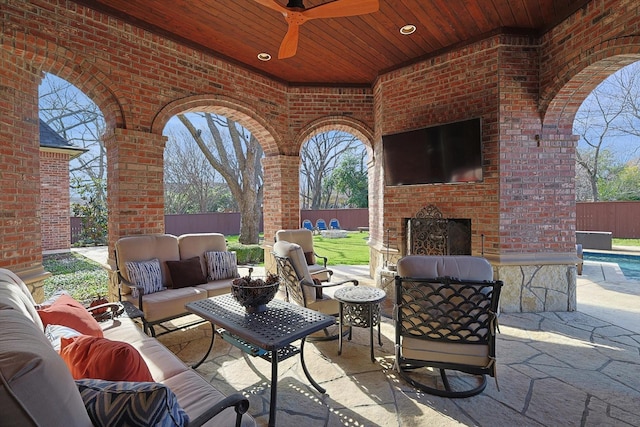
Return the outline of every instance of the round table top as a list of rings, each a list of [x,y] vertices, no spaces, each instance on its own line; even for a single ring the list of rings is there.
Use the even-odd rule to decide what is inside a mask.
[[[386,292],[383,290],[375,287],[359,285],[360,286],[346,286],[335,291],[334,298],[339,301],[349,303],[376,303],[383,300],[386,296]]]

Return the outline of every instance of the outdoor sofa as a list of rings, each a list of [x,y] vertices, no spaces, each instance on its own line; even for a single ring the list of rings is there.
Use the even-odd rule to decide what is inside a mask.
[[[89,315],[89,321],[83,316],[89,312],[71,302],[52,306],[57,308],[48,312],[48,316],[56,315],[57,325],[51,324],[51,317],[46,317],[38,311],[34,301],[25,284],[9,270],[0,269],[0,397],[1,414],[0,426],[46,426],[137,425],[130,420],[138,415],[144,425],[184,425],[185,413],[189,419],[189,426],[201,425],[226,427],[236,425],[237,415],[234,409],[238,407],[242,426],[255,426],[255,420],[245,412],[248,408],[248,400],[238,393],[226,397],[196,372],[188,367],[156,339],[147,335],[129,318],[122,316],[99,323]],[[87,363],[85,367],[69,365],[69,360],[81,364],[81,358],[63,358],[67,346],[56,352],[53,345],[63,339],[76,340],[79,336],[77,331],[73,337],[69,332],[70,324],[77,328],[90,328],[89,332],[82,329],[82,337],[105,346],[96,357],[106,356],[113,347],[113,357],[101,359],[104,363]],[[75,372],[80,369],[100,369],[100,375],[119,375],[130,372],[133,365],[140,365],[140,356],[154,381],[103,381],[96,379],[77,378]],[[126,361],[116,349],[128,349]],[[178,419],[172,418],[177,412],[184,417]],[[48,319],[46,329],[42,319]],[[106,406],[101,406],[101,402],[109,402]],[[102,333],[101,339],[94,336]],[[157,408],[153,413],[149,408]]]
[[[187,303],[232,292],[231,287],[233,279],[239,276],[235,253],[227,251],[225,235],[219,233],[195,233],[178,236],[167,234],[153,234],[122,237],[115,243],[115,255],[117,271],[117,283],[110,283],[117,289],[110,289],[110,295],[116,294],[119,301],[129,301],[144,313],[142,319],[144,330],[152,336],[156,334],[154,326],[191,314],[184,308]]]

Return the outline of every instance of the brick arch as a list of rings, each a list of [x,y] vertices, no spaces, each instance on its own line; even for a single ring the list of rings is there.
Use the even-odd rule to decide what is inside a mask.
[[[327,116],[311,122],[301,130],[296,138],[296,146],[299,151],[304,143],[313,136],[320,133],[328,131],[340,131],[352,134],[364,143],[367,148],[368,154],[371,154],[373,135],[373,131],[362,122],[349,117],[339,116]]]
[[[587,49],[565,67],[542,94],[539,107],[543,120],[543,134],[571,134],[575,114],[586,97],[604,80],[612,74],[625,66],[640,60],[640,36],[630,36],[609,40],[599,44],[591,49]]]
[[[158,113],[153,120],[151,128],[151,133],[161,134],[165,126],[170,119],[178,114],[197,111],[209,112],[227,117],[239,123],[252,133],[257,138],[261,145],[266,156],[271,156],[279,154],[278,146],[280,138],[272,126],[249,107],[241,102],[231,98],[215,95],[197,95],[176,100],[166,105]]]
[[[79,89],[97,105],[104,117],[107,128],[126,128],[126,123],[131,122],[130,112],[126,112],[119,99],[127,99],[123,94],[117,95],[116,86],[104,72],[81,56],[58,45],[53,46],[47,43],[46,49],[40,49],[34,52],[28,50],[41,44],[35,36],[27,35],[22,43],[7,44],[7,38],[2,45],[3,49],[18,55],[24,55],[32,58],[32,65],[36,67],[41,71],[51,73],[71,83]]]

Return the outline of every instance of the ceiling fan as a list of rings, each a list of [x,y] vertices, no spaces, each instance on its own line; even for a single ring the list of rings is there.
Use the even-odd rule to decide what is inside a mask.
[[[306,9],[302,0],[290,0],[286,6],[282,6],[275,0],[253,0],[260,4],[283,14],[288,25],[288,30],[281,44],[278,55],[278,59],[284,59],[294,56],[297,50],[299,35],[299,26],[309,20],[323,18],[332,18],[354,16],[372,13],[378,11],[379,7],[379,0],[336,0]]]

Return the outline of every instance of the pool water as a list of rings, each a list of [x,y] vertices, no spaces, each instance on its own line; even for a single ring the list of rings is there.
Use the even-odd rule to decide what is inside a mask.
[[[640,256],[634,255],[618,254],[600,253],[596,253],[584,251],[583,254],[584,261],[606,262],[617,263],[622,271],[626,278],[640,280]]]

